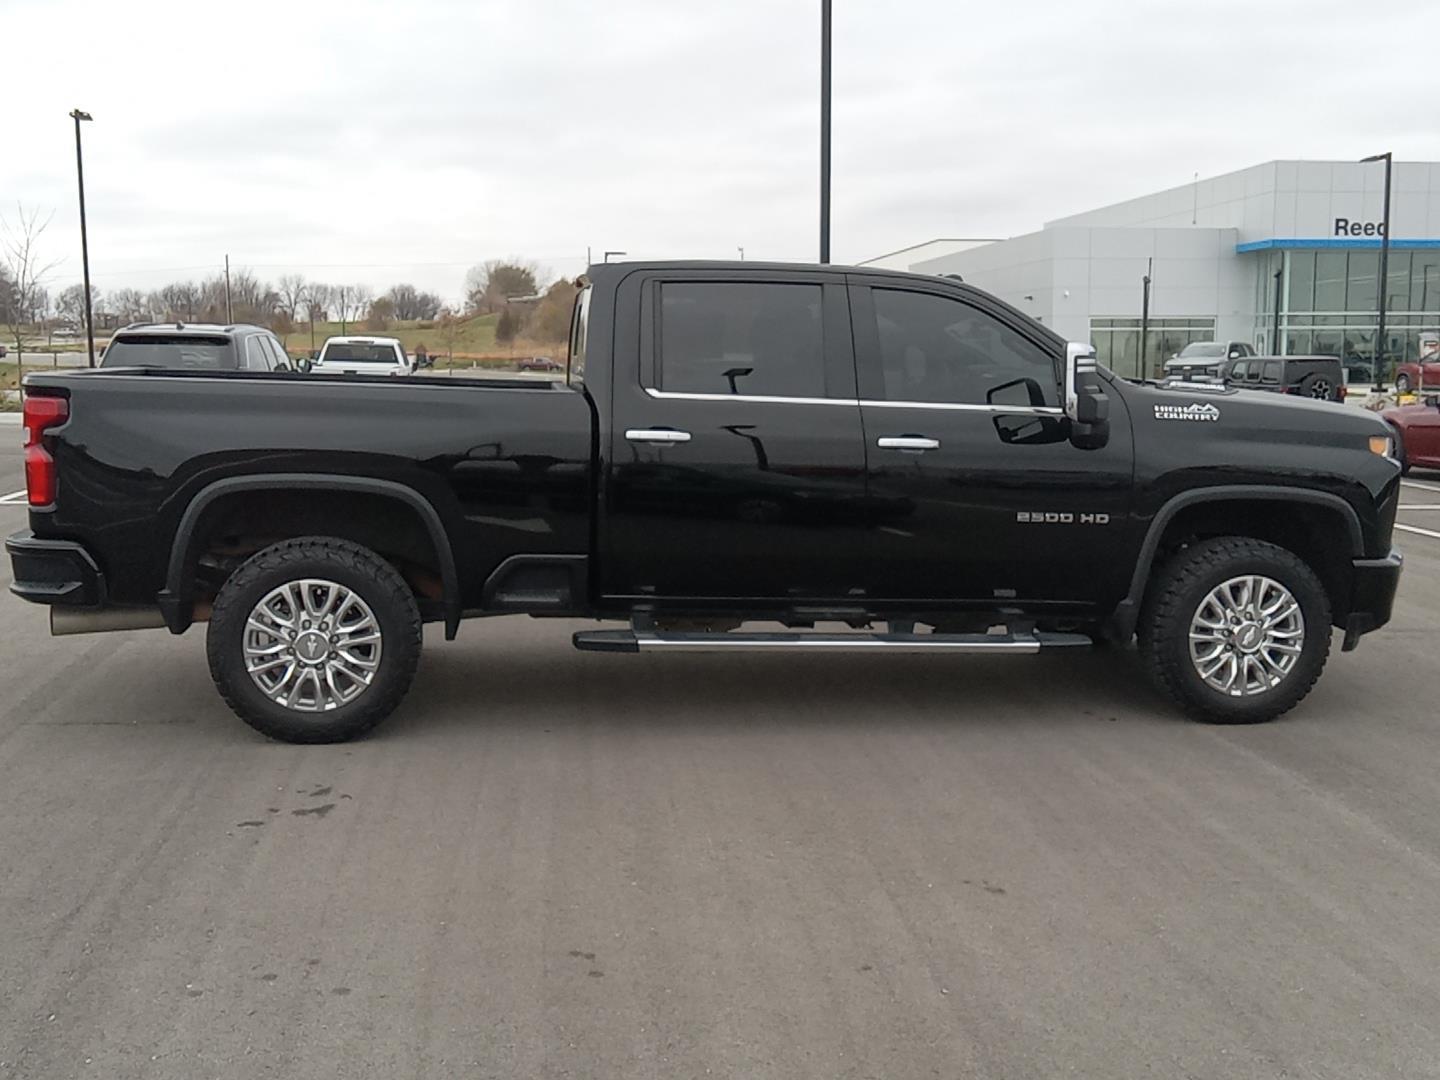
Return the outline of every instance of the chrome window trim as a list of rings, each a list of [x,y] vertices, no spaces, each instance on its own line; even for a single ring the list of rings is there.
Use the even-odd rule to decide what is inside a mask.
[[[913,409],[1035,415],[1064,415],[1064,409],[1057,407],[1031,406],[1013,406],[965,403],[947,403],[861,399],[858,404],[866,407],[883,408],[904,408]]]
[[[691,392],[661,391],[646,386],[645,393],[653,398],[667,400],[724,401],[740,401],[782,404],[806,404],[854,406],[858,404],[856,399],[799,397]]]
[[[643,389],[650,398],[664,400],[681,400],[731,402],[741,401],[775,404],[859,406],[878,408],[900,408],[945,411],[966,411],[992,413],[1062,416],[1065,410],[1058,407],[1016,406],[964,403],[948,403],[845,398],[820,398],[662,391],[647,387]]]

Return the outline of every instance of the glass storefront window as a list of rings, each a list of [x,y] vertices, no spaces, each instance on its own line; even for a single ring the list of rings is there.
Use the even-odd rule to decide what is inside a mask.
[[[1409,292],[1409,310],[1419,312],[1433,312],[1440,313],[1440,251],[1423,251],[1414,253]]]
[[[1316,251],[1290,251],[1290,264],[1286,310],[1290,312],[1310,311],[1317,310],[1313,305],[1316,273]],[[1269,310],[1269,306],[1261,310]]]
[[[1378,304],[1377,278],[1378,274],[1378,252],[1364,251],[1350,251],[1348,255],[1346,302],[1341,310],[1361,312],[1375,310]]]
[[[1215,318],[1206,317],[1174,317],[1149,321],[1145,337],[1145,372],[1140,371],[1140,319],[1132,317],[1120,318],[1092,318],[1091,323],[1091,341],[1096,350],[1098,360],[1123,377],[1157,377],[1161,372],[1164,362],[1193,341],[1212,341],[1215,336]]]
[[[1316,253],[1316,263],[1313,311],[1345,311],[1347,265],[1347,253],[1343,251],[1321,251]]]
[[[1386,304],[1388,311],[1408,311],[1409,287],[1412,259],[1412,253],[1407,251],[1392,251],[1388,255],[1387,279],[1388,283]]]

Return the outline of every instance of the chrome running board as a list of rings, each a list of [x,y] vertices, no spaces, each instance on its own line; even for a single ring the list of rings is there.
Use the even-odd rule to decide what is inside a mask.
[[[572,639],[577,650],[632,653],[645,652],[746,651],[792,650],[825,652],[846,651],[925,652],[1034,654],[1046,649],[1091,646],[1092,638],[1081,634],[1044,632],[993,634],[941,634],[750,632],[690,633],[622,630],[578,631]]]

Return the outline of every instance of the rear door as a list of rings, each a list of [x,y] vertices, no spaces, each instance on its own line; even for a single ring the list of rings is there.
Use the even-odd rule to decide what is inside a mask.
[[[638,289],[639,322],[618,324],[612,389],[613,414],[601,542],[601,592],[610,597],[680,599],[734,606],[735,601],[790,604],[812,600],[845,600],[860,586],[865,548],[865,458],[843,275],[824,272],[650,271],[637,271],[622,289],[621,302]]]
[[[943,283],[898,285],[894,279],[856,279],[851,292],[862,414],[869,456],[869,497],[876,511],[869,547],[876,595],[884,599],[1079,608],[1112,603],[1122,594],[1130,568],[1111,556],[1124,543],[1132,480],[1132,441],[1128,415],[1118,394],[1111,393],[1111,436],[1105,448],[1084,451],[1071,445],[1059,395],[1062,358],[1053,340],[1018,313],[975,294],[949,290]]]

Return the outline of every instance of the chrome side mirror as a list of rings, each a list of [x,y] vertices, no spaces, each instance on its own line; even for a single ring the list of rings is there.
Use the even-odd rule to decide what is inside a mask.
[[[1082,343],[1069,343],[1067,347],[1064,376],[1064,412],[1071,422],[1071,441],[1077,448],[1094,449],[1105,445],[1109,436],[1109,403],[1098,370],[1098,364],[1093,347]]]

